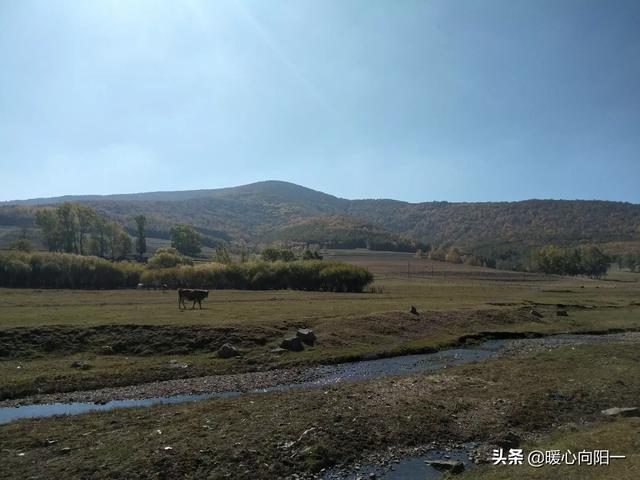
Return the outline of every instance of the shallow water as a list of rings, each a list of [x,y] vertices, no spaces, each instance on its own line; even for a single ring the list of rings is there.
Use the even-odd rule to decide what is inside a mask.
[[[0,408],[0,424],[6,423],[23,418],[30,418],[45,417],[59,415],[75,415],[95,411],[110,410],[120,408],[143,407],[164,404],[174,404],[207,399],[217,397],[231,397],[240,395],[240,392],[224,392],[217,393],[186,395],[179,395],[167,397],[159,397],[143,399],[115,400],[104,403],[81,402],[63,403],[35,404],[27,405],[16,407],[6,407]]]
[[[448,349],[433,353],[401,356],[309,368],[306,372],[312,380],[300,383],[283,384],[247,392],[234,391],[149,398],[134,400],[115,400],[102,404],[87,402],[37,404],[0,408],[0,424],[7,423],[18,419],[80,414],[92,411],[102,411],[120,408],[145,407],[162,404],[175,404],[214,398],[232,397],[248,393],[256,393],[325,386],[343,382],[374,379],[394,375],[399,375],[430,371],[487,359],[495,355],[508,345],[522,343],[527,344],[536,342],[541,339],[520,339],[518,340],[490,340],[473,347]],[[608,336],[602,335],[558,335],[553,337],[547,337],[544,341],[561,342],[573,341],[580,343],[597,341]]]
[[[243,393],[255,393],[319,387],[343,382],[378,378],[393,375],[399,375],[439,369],[449,366],[462,364],[484,359],[494,355],[495,351],[476,348],[452,349],[429,354],[410,355],[311,368],[307,371],[309,377],[314,379],[307,382],[278,385]],[[242,392],[223,392],[188,395],[181,395],[133,400],[115,400],[102,404],[86,402],[35,404],[16,407],[0,407],[0,424],[24,418],[46,417],[56,415],[72,415],[95,411],[100,411],[132,407],[145,407],[162,404],[173,404],[214,398],[238,396]]]
[[[474,464],[469,459],[467,449],[457,449],[449,451],[437,450],[432,450],[421,456],[416,456],[406,457],[397,462],[385,467],[373,465],[364,465],[355,471],[347,472],[342,472],[338,470],[331,470],[324,475],[325,480],[354,480],[359,477],[367,479],[371,473],[375,473],[375,478],[385,480],[427,480],[438,479],[442,477],[443,471],[437,469],[426,463],[429,460],[436,460],[447,459],[460,461],[465,465],[465,469],[473,468]]]

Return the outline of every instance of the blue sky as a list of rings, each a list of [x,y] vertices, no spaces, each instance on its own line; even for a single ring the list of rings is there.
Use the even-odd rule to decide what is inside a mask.
[[[0,200],[71,194],[98,194],[225,187],[270,179],[286,180],[347,198],[393,198],[410,201],[479,201],[536,198],[593,198],[640,202],[640,1],[541,0],[341,1],[56,1],[0,0]]]

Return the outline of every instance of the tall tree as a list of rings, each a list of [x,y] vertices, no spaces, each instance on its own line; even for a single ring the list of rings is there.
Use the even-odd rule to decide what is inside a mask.
[[[231,258],[227,249],[225,245],[221,244],[220,243],[217,247],[216,245],[215,254],[215,258],[216,262],[224,264],[230,264],[231,262]]]
[[[97,214],[91,207],[79,204],[75,206],[78,224],[78,239],[79,253],[82,255],[86,253],[87,247],[85,239],[92,229],[94,225]]]
[[[145,215],[139,214],[134,219],[136,223],[137,234],[136,241],[136,251],[140,260],[143,260],[144,253],[146,253],[147,249],[146,238],[146,234],[145,230],[147,221]]]
[[[116,259],[120,260],[126,258],[126,256],[130,254],[133,246],[133,242],[131,237],[121,228],[117,241],[117,248],[116,255],[117,253]]]
[[[605,275],[610,267],[611,259],[596,246],[590,244],[590,246],[582,246],[579,252],[580,266],[580,273],[593,278],[599,278],[603,275]]]
[[[124,230],[121,225],[113,221],[106,221],[105,232],[106,244],[112,260],[119,260],[125,258],[130,253],[132,246],[132,242],[131,238]]]
[[[246,263],[248,259],[248,253],[245,245],[243,243],[240,249],[240,263]]]
[[[58,217],[60,226],[62,245],[63,250],[68,253],[77,253],[77,243],[76,239],[77,225],[76,209],[72,203],[66,202],[56,208],[56,213]]]
[[[104,217],[98,215],[94,218],[93,233],[91,241],[91,246],[90,250],[91,254],[104,258],[106,257],[108,246],[107,230],[109,221]]]
[[[201,252],[201,244],[202,240],[201,236],[191,225],[183,224],[177,224],[172,227],[170,231],[171,245],[184,255],[195,256]]]
[[[57,251],[61,249],[61,236],[59,219],[55,211],[48,208],[36,211],[36,223],[41,229],[49,251]]]

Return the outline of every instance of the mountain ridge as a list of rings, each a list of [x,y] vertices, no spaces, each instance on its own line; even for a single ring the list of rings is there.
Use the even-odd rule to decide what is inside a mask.
[[[214,189],[126,194],[53,197],[0,203],[0,225],[17,225],[16,218],[21,214],[29,224],[29,210],[66,201],[85,203],[122,223],[133,231],[133,216],[141,213],[148,217],[150,230],[165,239],[174,223],[190,223],[206,234],[221,239],[256,244],[278,240],[307,241],[324,239],[325,243],[367,245],[378,242],[393,244],[399,242],[445,244],[468,247],[491,244],[537,245],[551,243],[569,244],[640,240],[640,204],[602,200],[561,200],[539,199],[498,202],[424,202],[414,203],[390,199],[345,199],[289,182],[269,180],[240,186]]]
[[[279,180],[265,180],[236,186],[207,189],[177,190],[159,190],[155,191],[111,194],[77,194],[46,197],[41,197],[0,201],[0,206],[23,205],[49,205],[68,201],[73,202],[109,200],[120,201],[130,200],[145,201],[176,201],[194,198],[218,197],[228,192],[234,195],[238,192],[249,191],[261,186],[287,186],[333,198],[341,201],[354,202],[362,201],[391,202],[410,205],[435,204],[475,205],[482,204],[508,204],[539,201],[564,202],[600,202],[635,205],[640,204],[626,201],[599,199],[531,198],[516,200],[468,201],[429,200],[414,202],[389,198],[379,198],[371,197],[348,199],[290,182]]]

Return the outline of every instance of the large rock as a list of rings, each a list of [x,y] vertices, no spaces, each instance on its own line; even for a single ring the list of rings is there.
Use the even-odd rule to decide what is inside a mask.
[[[181,363],[174,359],[168,361],[168,363],[171,368],[181,369],[185,369],[190,367],[190,364],[186,363]]]
[[[568,315],[568,311],[566,310],[557,310],[556,315],[559,316],[567,317]]]
[[[530,315],[536,318],[543,318],[543,314],[542,314],[538,311],[534,309],[531,309],[530,311]]]
[[[74,361],[71,365],[72,368],[75,368],[83,370],[87,370],[93,367],[85,360],[76,360],[78,361]]]
[[[296,335],[302,342],[310,346],[313,346],[316,340],[316,337],[313,331],[313,330],[306,328],[302,328],[297,330]]]
[[[304,350],[304,347],[302,341],[299,337],[296,336],[283,339],[279,346],[286,350],[298,352]]]
[[[229,358],[234,357],[239,355],[240,353],[236,348],[228,343],[224,343],[217,351],[217,353],[218,357],[223,358]]]
[[[463,463],[461,461],[453,460],[427,460],[426,463],[438,470],[444,471],[448,471],[454,474],[457,474],[463,472],[465,468]]]
[[[640,408],[634,407],[614,407],[601,411],[602,414],[607,416],[614,417],[636,417],[640,416]]]

